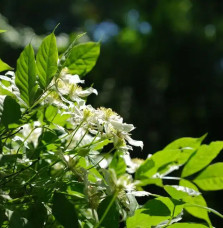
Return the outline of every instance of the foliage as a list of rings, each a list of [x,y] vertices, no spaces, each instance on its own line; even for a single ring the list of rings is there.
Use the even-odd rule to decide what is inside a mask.
[[[85,83],[79,76],[83,76],[91,70],[96,62],[101,49],[99,43],[88,42],[76,45],[76,39],[62,55],[58,55],[55,34],[51,33],[42,42],[36,56],[31,44],[25,47],[17,61],[16,72],[10,71],[0,76],[0,135],[1,139],[0,150],[0,227],[96,227],[119,227],[122,222],[127,228],[170,227],[213,227],[208,215],[209,211],[222,218],[220,213],[208,207],[200,191],[223,190],[222,163],[215,163],[209,166],[213,159],[219,154],[223,147],[223,142],[219,141],[206,145],[201,143],[205,137],[197,138],[181,138],[171,143],[162,150],[150,156],[145,160],[131,159],[130,153],[132,146],[143,147],[143,142],[131,139],[131,132],[135,126],[123,122],[123,118],[109,108],[102,107],[97,109],[86,103],[88,95],[97,93],[96,89],[89,87],[84,89],[79,85]],[[185,220],[183,216],[185,211],[198,219],[196,224]],[[158,194],[147,191],[152,184],[163,190],[163,195]],[[141,196],[149,199],[144,205],[140,205],[136,199]],[[1,71],[10,70],[9,66],[1,60],[0,66]],[[169,175],[176,170],[182,171],[180,176],[173,176]],[[171,186],[171,181],[177,182]]]

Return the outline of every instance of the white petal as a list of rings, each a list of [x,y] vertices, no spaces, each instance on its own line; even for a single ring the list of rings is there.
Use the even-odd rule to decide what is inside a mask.
[[[143,142],[141,141],[133,140],[130,136],[126,135],[125,138],[128,142],[129,144],[134,146],[141,147],[142,150],[143,148]]]
[[[97,90],[91,87],[90,88],[80,91],[77,92],[77,95],[81,97],[85,97],[88,96],[93,93],[97,95],[98,95],[98,94]]]
[[[112,120],[110,121],[114,128],[120,131],[128,132],[132,131],[135,127],[131,124],[126,124],[119,121],[116,121]]]
[[[84,80],[81,80],[79,76],[77,74],[75,75],[67,74],[63,76],[62,80],[65,82],[70,83],[68,84],[73,84],[84,83]]]
[[[151,194],[149,192],[143,191],[132,191],[131,194],[134,194],[132,195],[140,197],[143,196],[148,196]]]

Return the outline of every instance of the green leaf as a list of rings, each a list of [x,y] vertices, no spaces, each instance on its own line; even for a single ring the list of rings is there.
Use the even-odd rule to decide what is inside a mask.
[[[171,228],[206,228],[208,227],[202,224],[192,223],[175,223],[177,224],[173,224],[167,227]]]
[[[149,158],[137,169],[136,174],[136,179],[142,179],[146,178],[151,177],[158,172],[160,168],[164,168],[164,166],[169,165],[169,164],[177,161],[178,160],[181,153],[182,152],[178,149],[169,149],[167,150],[163,150],[156,153]]]
[[[56,37],[55,37],[54,33],[52,33],[49,35],[43,40],[41,45],[38,51],[36,58],[36,62],[37,70],[39,78],[39,82],[40,86],[43,90],[47,88],[47,87],[51,81],[54,75],[56,74],[57,70],[58,53],[56,41]]]
[[[0,59],[0,72],[10,70],[14,69]]]
[[[77,215],[73,204],[71,204],[69,200],[66,198],[64,194],[54,192],[53,201],[52,212],[54,216],[59,223],[65,227],[63,228],[68,228],[79,227]]]
[[[190,214],[198,218],[203,219],[210,225],[211,225],[211,223],[208,214],[207,210],[205,209],[200,208],[196,207],[185,207],[185,210]],[[184,200],[185,202],[193,204],[200,205],[206,207],[207,207],[206,201],[205,200],[202,195],[197,195],[199,196],[191,197],[185,197]],[[199,191],[197,187],[194,184],[187,180],[182,179],[181,181],[180,179],[180,185],[183,186],[188,187],[195,190],[195,191]]]
[[[108,211],[100,225],[100,228],[102,227],[111,228],[118,228],[119,226],[119,214],[117,206],[115,202],[116,201],[114,201]],[[113,200],[113,196],[107,196],[99,205],[97,212],[98,212],[99,220],[100,221],[106,210],[108,206],[111,202]]]
[[[165,191],[174,199],[180,200],[186,198],[190,196],[191,197],[196,196],[201,194],[199,192],[187,187],[180,186],[176,185],[167,185],[165,186],[164,187]]]
[[[11,97],[9,96],[1,96],[0,94],[0,123],[4,125],[5,126],[7,126],[12,123],[17,123],[20,118],[21,118],[21,113],[19,104]]]
[[[6,30],[0,30],[0,33],[2,33],[6,32]]]
[[[223,163],[219,162],[209,166],[194,179],[193,182],[197,184],[196,185],[203,190],[207,191],[222,190],[223,188]]]
[[[31,45],[29,43],[29,45],[25,47],[25,48],[17,61],[17,65],[15,82],[20,91],[20,95],[22,99],[29,107],[33,104],[35,100],[35,96],[38,88],[38,86],[36,82],[36,66],[35,62],[34,51]]]
[[[178,205],[174,204],[174,201],[173,201],[167,197],[158,197],[158,198],[151,200],[150,200],[144,205],[142,209],[137,209],[134,215],[134,216],[128,218],[127,221],[127,228],[134,228],[138,227],[143,228],[147,228],[152,227],[161,223],[162,222],[167,221],[173,217],[175,217],[181,213],[183,208],[182,204]]]
[[[191,175],[199,171],[209,164],[219,153],[223,148],[223,142],[219,141],[215,141],[217,142],[213,142],[209,145],[202,145],[189,160],[187,164],[185,166],[182,172],[182,177],[190,176]]]
[[[189,148],[187,147],[197,149],[200,145],[207,135],[206,133],[204,136],[203,134],[203,136],[199,138],[195,138],[187,137],[181,138],[174,141],[169,144],[164,148],[165,150],[168,149],[178,149]]]
[[[67,59],[65,63],[65,66],[68,67],[69,73],[74,74],[78,74],[79,76],[83,76],[87,74],[88,72],[92,70],[92,69],[95,65],[97,60],[100,53],[100,44],[98,43],[93,42],[90,42],[81,44],[78,45],[73,47],[68,58]]]
[[[11,216],[10,219],[9,224],[9,228],[20,228],[25,226],[25,219],[24,219],[19,211],[14,211]]]
[[[111,168],[115,170],[117,177],[119,177],[120,176],[126,172],[126,164],[123,157],[121,156],[124,154],[119,151],[115,151],[117,152],[115,153],[109,166],[109,168]]]
[[[58,108],[52,105],[51,105],[49,106],[48,106],[45,112],[45,117],[47,121],[52,122],[55,117],[56,116],[58,112]]]
[[[47,217],[47,211],[43,204],[41,203],[36,203],[30,207],[28,211],[28,222],[26,226],[24,227],[29,228],[37,228],[44,227],[44,223]]]
[[[22,157],[22,155],[20,154],[11,154],[1,155],[0,153],[0,166],[3,166],[7,164],[11,164],[15,162],[16,162],[17,159],[21,159]]]

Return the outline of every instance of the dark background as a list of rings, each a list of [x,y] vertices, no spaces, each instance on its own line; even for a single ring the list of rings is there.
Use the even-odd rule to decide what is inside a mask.
[[[61,42],[60,51],[67,45],[67,40],[71,40],[77,32],[87,32],[86,38],[102,42],[100,57],[96,66],[86,78],[87,85],[94,83],[94,87],[99,91],[98,97],[92,96],[88,101],[95,107],[103,106],[110,107],[123,116],[126,122],[135,124],[136,128],[133,134],[133,138],[143,140],[145,145],[143,152],[137,149],[131,155],[145,158],[148,153],[153,153],[161,149],[172,140],[185,136],[198,137],[208,132],[207,143],[213,140],[223,140],[222,130],[223,114],[223,0],[194,1],[186,0],[140,0],[136,1],[130,0],[97,1],[79,0],[75,1],[67,0],[22,0],[18,1],[12,0],[0,0],[0,28],[9,30],[8,34],[1,34],[0,41],[0,55],[3,60],[15,67],[15,62],[24,46],[31,41],[30,35],[31,33],[35,45],[35,37],[40,37],[51,32],[58,23],[60,24],[55,33],[65,39]],[[221,190],[217,193],[204,193],[210,207],[214,207],[223,213],[223,208],[218,201],[223,198]],[[222,221],[216,217],[212,217],[217,227],[221,227]],[[221,161],[222,154],[216,161]]]

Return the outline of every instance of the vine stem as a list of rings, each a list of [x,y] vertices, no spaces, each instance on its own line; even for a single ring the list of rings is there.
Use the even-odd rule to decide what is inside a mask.
[[[116,199],[118,194],[117,195],[117,191],[113,196],[109,204],[103,214],[98,224],[95,224],[97,225],[93,228],[97,228],[100,227],[101,224],[105,218],[109,211]]]

